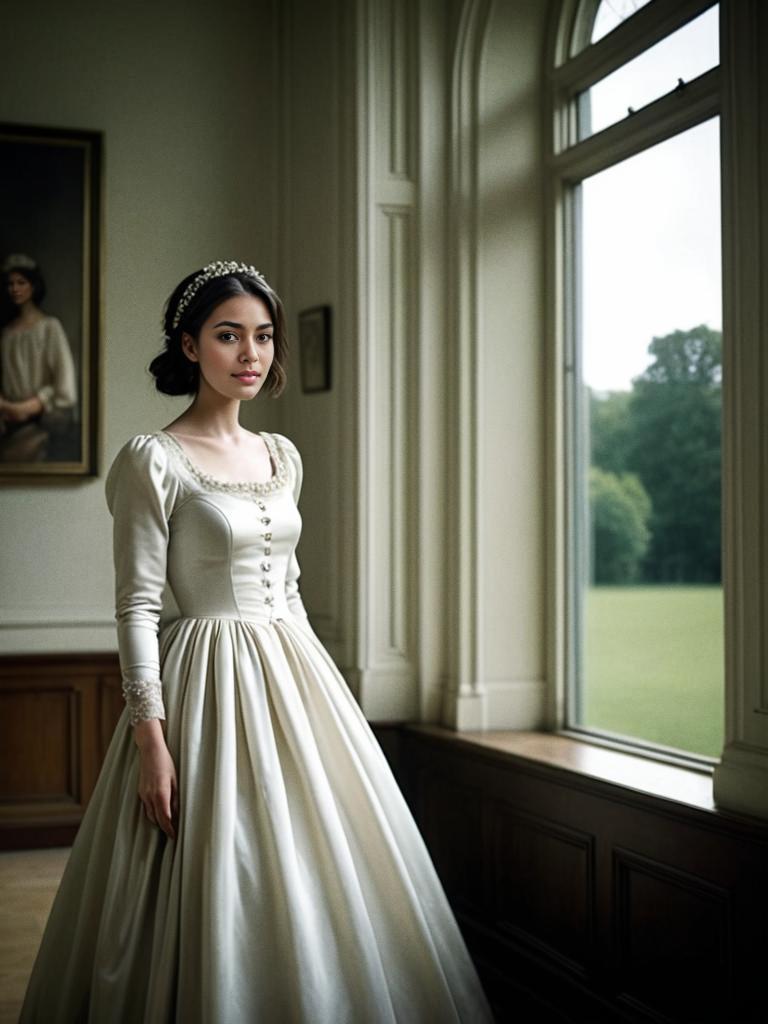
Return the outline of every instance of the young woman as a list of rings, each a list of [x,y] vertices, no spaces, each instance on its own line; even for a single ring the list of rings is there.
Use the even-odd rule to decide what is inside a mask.
[[[119,655],[126,703],[62,879],[27,991],[21,1022],[268,1024],[483,1024],[493,1018],[425,845],[374,736],[341,675],[309,623],[298,589],[299,498],[303,460],[286,435],[246,431],[239,423],[240,404],[262,393],[278,395],[285,385],[286,335],[282,303],[259,272],[242,264],[217,261],[185,279],[171,294],[165,316],[166,348],[150,365],[160,391],[195,396],[185,412],[161,431],[135,435],[119,451],[106,480],[107,499],[113,518]],[[169,584],[181,614],[162,625],[165,583]]]
[[[73,412],[77,402],[77,387],[75,369],[67,337],[58,318],[45,314],[40,307],[47,290],[40,268],[32,258],[23,254],[14,254],[6,258],[2,266],[4,290],[0,338],[0,461],[28,461],[73,459],[78,457],[69,438]]]

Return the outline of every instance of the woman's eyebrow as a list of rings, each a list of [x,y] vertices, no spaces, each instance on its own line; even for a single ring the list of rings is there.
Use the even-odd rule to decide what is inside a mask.
[[[223,326],[227,326],[239,329],[243,329],[243,325],[236,322],[226,321],[222,321],[214,325],[213,329]],[[271,321],[257,326],[256,330],[264,330],[262,329],[273,327]]]

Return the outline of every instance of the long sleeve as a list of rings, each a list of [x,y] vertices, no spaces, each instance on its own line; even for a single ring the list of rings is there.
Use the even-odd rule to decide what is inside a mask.
[[[113,517],[113,545],[115,576],[115,594],[118,647],[124,694],[132,725],[141,720],[165,717],[160,674],[158,637],[163,591],[165,587],[170,516],[172,512],[177,484],[168,464],[167,453],[152,435],[137,435],[125,444],[116,457],[109,471],[105,486],[108,507]]]
[[[77,387],[73,360],[68,340],[60,321],[54,317],[49,317],[46,324],[46,349],[47,377],[50,382],[38,388],[37,393],[46,411],[50,412],[55,409],[64,409],[73,407],[77,401]]]
[[[309,624],[308,615],[301,597],[298,581],[301,572],[295,550],[290,555],[286,576],[285,588],[287,604],[291,613],[297,620]],[[294,443],[281,433],[278,437],[283,449],[287,456],[292,469],[292,486],[294,501],[298,504],[303,478],[303,466],[301,456]]]

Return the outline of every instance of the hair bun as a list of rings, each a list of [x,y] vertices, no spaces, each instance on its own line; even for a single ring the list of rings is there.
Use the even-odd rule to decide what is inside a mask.
[[[197,391],[199,379],[199,367],[185,356],[178,347],[164,350],[153,358],[149,366],[149,371],[155,378],[155,387],[162,393],[174,396],[185,395],[194,395]]]

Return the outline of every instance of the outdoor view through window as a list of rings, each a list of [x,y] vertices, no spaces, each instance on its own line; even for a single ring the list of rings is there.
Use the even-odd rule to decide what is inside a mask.
[[[583,180],[576,188],[579,369],[576,399],[578,432],[575,504],[578,558],[575,724],[709,757],[719,757],[723,740],[723,609],[721,579],[721,313],[719,117],[711,118]],[[676,34],[682,63],[691,65],[691,47],[707,52],[705,68],[717,63],[717,7]],[[645,55],[648,76],[659,78],[650,49]],[[658,59],[674,67],[668,46]]]

